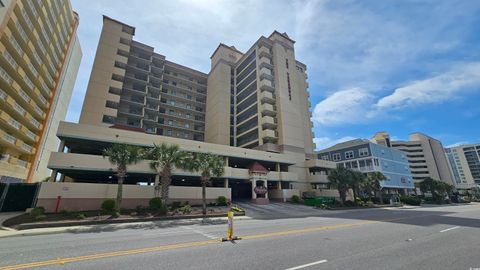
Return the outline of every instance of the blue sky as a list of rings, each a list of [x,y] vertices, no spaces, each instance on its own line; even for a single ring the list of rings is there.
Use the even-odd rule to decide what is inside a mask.
[[[66,121],[78,121],[102,25],[102,15],[104,14],[136,27],[136,40],[150,45],[170,60],[208,73],[210,66],[210,56],[220,41],[245,52],[261,35],[267,36],[274,30],[288,33],[296,42],[296,58],[308,65],[308,69],[315,137],[318,149],[352,138],[369,138],[377,131],[388,131],[395,139],[408,139],[408,133],[420,131],[441,140],[446,145],[480,142],[480,17],[480,1],[454,0],[407,1],[389,0],[382,1],[372,0],[352,1],[348,0],[300,1],[226,1],[206,0],[152,1],[146,0],[126,1],[112,0],[96,1],[72,0],[73,8],[80,14],[79,38],[84,53]]]

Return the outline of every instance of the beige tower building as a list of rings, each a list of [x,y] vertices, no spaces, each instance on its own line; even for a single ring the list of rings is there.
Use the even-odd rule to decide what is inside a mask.
[[[117,125],[142,130],[148,133],[201,141],[204,141],[207,74],[186,67],[166,60],[164,56],[154,52],[153,47],[134,41],[135,28],[104,16],[103,21],[103,27],[94,62],[80,119],[81,124],[108,126]]]
[[[294,48],[294,41],[288,37],[286,33],[282,34],[276,31],[267,38],[262,36],[247,52],[242,53],[233,47],[220,44],[211,57],[212,62],[208,82],[206,137],[207,142],[257,149],[275,152],[288,152],[312,154],[314,149],[312,134],[312,126],[310,108],[306,70],[306,66],[295,59]]]
[[[457,189],[470,189],[476,187],[480,187],[480,144],[468,144],[466,145],[461,145],[453,147],[447,148],[446,147],[445,151],[450,167],[453,177],[455,185]]]
[[[57,150],[59,141],[56,136],[56,132],[59,122],[65,118],[82,54],[76,33],[79,20],[78,15],[73,11],[69,1],[51,0],[40,1],[28,0],[23,1],[9,0],[3,0],[0,6],[0,144],[5,159],[0,160],[0,181],[24,181],[31,182],[41,180],[49,176],[50,172],[47,168],[48,158],[51,152]]]
[[[60,174],[60,181],[106,183],[111,183],[114,179],[109,163],[100,162],[102,149],[114,142],[119,142],[147,146],[161,142],[178,144],[182,150],[194,152],[210,152],[225,158],[225,174],[213,182],[213,187],[222,188],[233,199],[246,199],[261,200],[288,198],[303,191],[315,189],[328,189],[327,172],[336,167],[335,163],[316,159],[313,154],[314,146],[306,70],[306,66],[295,59],[294,42],[286,33],[273,32],[269,37],[260,37],[245,53],[221,43],[211,55],[211,71],[206,74],[172,62],[149,46],[134,40],[135,28],[104,15],[101,34],[79,124],[63,123],[57,133],[62,140],[60,151],[51,155],[49,167],[54,170],[53,178]],[[155,177],[146,160],[133,169],[127,183],[153,182]],[[191,173],[175,171],[172,180],[174,186],[199,187],[198,177]],[[259,186],[267,188],[269,193],[259,199],[255,191]],[[187,200],[194,201],[191,195],[180,195]],[[325,192],[317,190],[321,195],[331,194],[331,190]]]
[[[429,136],[419,132],[410,134],[409,141],[391,141],[387,132],[380,132],[375,134],[372,140],[373,142],[397,149],[406,152],[407,158],[409,162],[412,175],[414,181],[418,182],[428,177],[445,182],[452,185],[454,184],[442,143],[438,140]]]

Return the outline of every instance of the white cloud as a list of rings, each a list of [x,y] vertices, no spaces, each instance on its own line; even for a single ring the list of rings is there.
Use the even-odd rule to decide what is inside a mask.
[[[369,117],[369,109],[373,101],[374,97],[363,89],[357,88],[350,88],[352,89],[341,90],[332,94],[317,104],[314,109],[312,116],[313,121],[320,124],[327,125],[333,125],[347,123],[355,123]]]
[[[353,140],[358,138],[356,138],[351,136],[347,136],[337,139],[333,139],[329,137],[322,137],[314,138],[314,142],[316,145],[316,149],[318,150],[322,150],[342,142]]]
[[[455,97],[461,93],[480,88],[480,63],[476,62],[477,63],[468,63],[459,65],[444,73],[424,80],[416,81],[408,85],[395,89],[393,93],[380,99],[376,105],[381,109],[400,108],[425,104],[434,103],[438,103],[449,100]]]
[[[458,142],[445,146],[445,148],[457,147],[458,146],[469,144],[469,142],[467,141],[461,141],[459,142]]]

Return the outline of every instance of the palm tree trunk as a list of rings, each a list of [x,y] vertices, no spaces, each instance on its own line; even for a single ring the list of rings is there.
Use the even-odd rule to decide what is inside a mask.
[[[171,168],[167,166],[165,166],[162,171],[161,174],[161,196],[162,204],[165,205],[166,205],[169,195],[169,187],[171,183]]]
[[[341,205],[343,206],[345,202],[346,198],[346,192],[343,190],[339,190],[339,194],[341,201]]]
[[[155,175],[154,191],[154,197],[159,197],[160,195],[160,173],[157,173],[156,177]]]
[[[378,192],[378,193],[380,204],[383,204],[383,198],[381,190],[379,191]]]
[[[202,214],[205,215],[207,214],[206,197],[206,182],[204,181],[202,181]]]
[[[123,185],[124,179],[126,175],[126,169],[122,167],[118,167],[117,173],[118,183],[117,195],[116,202],[116,206],[115,204],[116,209],[116,213],[119,214],[120,212],[123,195]]]

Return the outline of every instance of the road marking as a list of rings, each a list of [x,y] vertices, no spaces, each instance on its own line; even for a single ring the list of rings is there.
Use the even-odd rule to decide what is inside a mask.
[[[321,260],[319,261],[318,261],[302,265],[286,269],[284,270],[295,270],[305,268],[310,266],[317,265],[322,263],[326,263],[328,261],[326,260]]]
[[[205,246],[215,244],[219,244],[222,242],[218,240],[206,240],[208,241],[189,242],[145,248],[118,251],[114,252],[110,252],[74,257],[53,259],[53,260],[42,261],[8,266],[0,266],[0,270],[15,270],[47,266],[70,263],[83,261],[92,260],[138,254],[155,252],[193,247]],[[426,214],[424,215],[418,215],[414,216],[377,220],[356,222],[352,223],[332,225],[293,230],[281,231],[269,233],[244,236],[241,239],[248,240],[274,237],[279,236],[293,235],[326,230],[331,230],[341,228],[355,227],[368,224],[372,224],[417,218],[435,215],[437,214]]]
[[[457,226],[453,227],[439,231],[441,232],[445,232],[456,229],[460,228],[460,226]]]
[[[198,230],[192,227],[186,226],[180,226],[186,230],[194,232],[199,234],[210,239],[220,239],[220,237],[217,237],[213,235],[206,233],[200,230]]]

